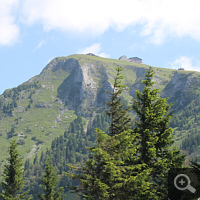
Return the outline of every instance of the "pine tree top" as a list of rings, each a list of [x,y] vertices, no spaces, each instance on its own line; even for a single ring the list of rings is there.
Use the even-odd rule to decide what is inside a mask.
[[[114,80],[114,84],[112,92],[106,91],[106,92],[110,94],[110,101],[108,102],[106,101],[108,108],[106,111],[106,115],[110,118],[111,123],[110,124],[109,131],[109,135],[113,136],[131,128],[132,126],[131,118],[129,116],[128,112],[131,108],[130,106],[126,108],[124,108],[124,104],[122,104],[120,95],[126,90],[128,90],[127,86],[126,85],[122,85],[121,82],[123,78],[122,74],[121,76],[121,70],[122,72],[123,68],[119,67],[117,69],[116,67],[117,74],[115,79]]]

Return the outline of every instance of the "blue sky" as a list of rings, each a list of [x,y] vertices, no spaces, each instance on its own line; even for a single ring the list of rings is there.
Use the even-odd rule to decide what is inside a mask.
[[[15,87],[41,72],[44,67],[54,58],[58,56],[66,56],[79,53],[87,53],[91,52],[103,57],[117,59],[122,55],[126,55],[128,58],[135,56],[142,58],[145,64],[156,67],[176,69],[182,66],[185,70],[200,71],[200,23],[199,0],[125,0],[121,2],[112,0],[103,0],[99,1],[93,0],[55,0],[0,0],[0,95],[6,89]]]

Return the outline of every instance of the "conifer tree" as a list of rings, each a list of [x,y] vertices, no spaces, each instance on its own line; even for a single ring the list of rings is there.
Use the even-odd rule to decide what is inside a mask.
[[[112,136],[113,136],[131,128],[132,126],[132,124],[131,119],[127,113],[131,108],[132,107],[128,107],[125,109],[123,103],[122,105],[120,96],[121,95],[123,91],[127,90],[125,85],[122,85],[121,82],[123,78],[122,74],[121,76],[122,67],[119,67],[116,69],[117,73],[116,77],[114,80],[114,84],[112,92],[107,91],[110,95],[110,101],[108,102],[106,101],[108,108],[106,111],[106,114],[110,119],[109,135]]]
[[[152,81],[153,76],[154,72],[150,66],[145,75],[146,79],[142,81],[145,85],[142,92],[136,91],[136,100],[133,100],[133,109],[136,113],[139,118],[139,121],[135,121],[136,124],[135,131],[139,133],[139,142],[141,146],[139,150],[140,158],[139,162],[147,164],[149,168],[153,168],[151,175],[152,180],[155,184],[155,187],[157,191],[157,195],[162,199],[167,198],[167,172],[170,167],[181,167],[184,162],[184,156],[181,155],[180,151],[176,149],[172,149],[171,146],[173,143],[173,138],[172,134],[173,130],[169,125],[169,121],[173,115],[169,111],[171,105],[166,104],[167,98],[160,98],[158,89],[153,88],[155,82]]]
[[[30,166],[30,164],[29,159],[25,161],[25,167],[24,165],[26,171],[27,170],[28,170]]]
[[[43,163],[45,158],[45,156],[43,150],[42,151],[40,158],[40,163]]]
[[[5,165],[4,174],[3,173],[4,180],[1,184],[4,190],[3,190],[1,195],[0,193],[0,199],[7,200],[19,200],[23,199],[28,200],[32,199],[31,195],[25,198],[25,197],[29,191],[26,191],[22,194],[20,194],[20,192],[24,186],[24,182],[25,178],[23,176],[23,166],[22,159],[19,155],[19,153],[17,149],[17,145],[15,140],[12,140],[10,144],[9,151],[10,156],[7,160],[8,162],[9,163]]]
[[[54,167],[50,164],[49,157],[48,158],[46,162],[45,172],[42,181],[42,188],[44,193],[43,195],[39,194],[37,194],[38,198],[41,200],[64,200],[64,197],[61,198],[62,194],[64,190],[63,187],[61,187],[56,191],[54,191],[55,186],[56,187],[59,180],[59,179],[55,171]]]
[[[35,164],[33,165],[38,164],[38,159],[37,152],[33,162]]]
[[[133,145],[136,135],[134,137],[130,130],[122,132],[114,137],[108,135],[99,129],[97,129],[97,141],[96,139],[97,146],[89,148],[89,151],[93,153],[91,157],[86,161],[84,167],[79,168],[69,165],[72,168],[78,171],[78,174],[70,174],[65,172],[66,175],[78,180],[82,183],[77,187],[69,186],[68,187],[73,190],[73,193],[78,193],[81,197],[92,200],[108,199],[110,200],[127,199],[133,199],[137,200],[144,199],[159,199],[154,195],[155,191],[152,184],[148,182],[148,177],[152,169],[147,169],[145,164],[137,164],[138,159],[137,152],[138,146]]]
[[[67,131],[65,131],[64,134],[64,138],[67,138]]]
[[[13,137],[15,132],[15,128],[13,127],[12,126],[10,133],[11,137]]]

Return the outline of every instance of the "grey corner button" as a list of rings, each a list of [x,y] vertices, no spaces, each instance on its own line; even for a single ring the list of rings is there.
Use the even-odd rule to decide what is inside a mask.
[[[177,175],[174,179],[174,186],[179,190],[186,190],[186,189],[190,191],[191,193],[195,193],[196,191],[196,189],[190,185],[191,182],[189,177],[187,175],[183,174],[181,174]],[[181,187],[177,185],[177,181],[181,186],[184,186],[182,187]],[[178,181],[178,178],[182,178],[181,179]],[[187,184],[185,180],[185,178],[187,180]]]

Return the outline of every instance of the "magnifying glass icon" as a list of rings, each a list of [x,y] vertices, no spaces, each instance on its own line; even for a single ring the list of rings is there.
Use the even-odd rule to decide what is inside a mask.
[[[191,193],[195,193],[196,191],[196,189],[190,185],[191,182],[188,176],[184,174],[180,174],[176,176],[174,180],[174,183],[175,187],[179,190],[186,190],[186,189],[190,191]],[[187,183],[185,187],[179,187],[177,184],[177,179],[180,177],[185,177],[186,178],[188,183]],[[185,183],[184,179],[182,179],[178,182],[182,185],[184,184],[185,186],[184,182]]]

